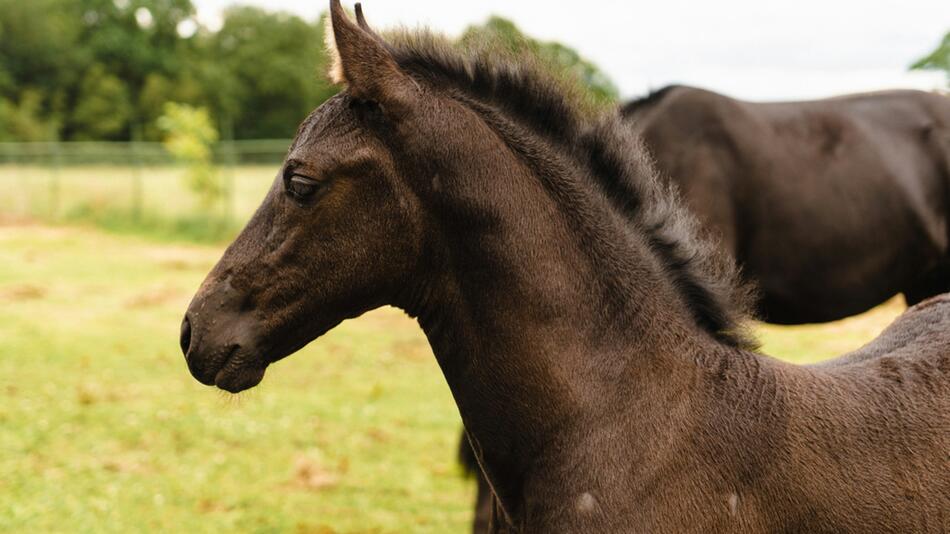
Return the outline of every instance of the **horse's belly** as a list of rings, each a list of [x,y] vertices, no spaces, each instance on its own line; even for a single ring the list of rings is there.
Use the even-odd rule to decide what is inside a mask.
[[[795,324],[832,321],[863,312],[912,286],[915,280],[936,267],[945,252],[924,236],[896,223],[885,229],[857,231],[846,237],[836,238],[832,235],[810,235],[799,238],[771,239],[753,249],[744,257],[738,258],[746,276],[758,284],[761,298],[759,311],[766,321],[782,324]]]

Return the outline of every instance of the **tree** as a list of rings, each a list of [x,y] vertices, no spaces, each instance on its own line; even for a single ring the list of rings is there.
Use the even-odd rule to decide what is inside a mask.
[[[0,0],[0,94],[5,120],[0,120],[0,137],[36,141],[38,131],[44,131],[41,138],[58,137],[60,125],[64,124],[69,93],[77,87],[88,60],[87,56],[77,44],[79,38],[81,18],[76,5],[66,0]],[[43,123],[39,128],[30,127],[31,122]]]
[[[76,139],[101,140],[115,140],[123,138],[132,114],[129,91],[123,80],[110,72],[101,64],[95,64],[87,72],[80,85],[76,100],[76,105],[70,117],[70,125]]]
[[[164,113],[158,120],[159,127],[167,134],[164,143],[167,150],[179,161],[186,165],[186,183],[189,189],[198,196],[201,205],[205,208],[210,208],[224,195],[225,191],[220,174],[214,169],[212,147],[218,140],[218,134],[213,125],[207,110],[203,108],[196,108],[188,105],[169,102],[164,105]]]
[[[141,93],[150,74],[157,74],[172,81],[177,93],[182,85],[180,77],[189,71],[185,65],[195,59],[189,50],[194,48],[192,40],[182,38],[177,32],[178,24],[195,14],[190,0],[0,0],[0,98],[5,99],[7,109],[24,101],[23,94],[40,95],[35,116],[44,123],[58,126],[57,136],[67,139],[93,138],[128,139],[134,126],[155,118],[156,108],[143,109],[130,97]],[[117,96],[120,114],[103,113],[105,100]],[[6,124],[0,124],[0,131],[9,130]]]
[[[457,42],[463,47],[474,50],[493,48],[515,55],[526,54],[534,55],[556,76],[579,82],[587,91],[595,104],[613,105],[619,97],[619,92],[609,77],[592,62],[581,57],[579,53],[567,46],[557,42],[543,42],[530,37],[521,32],[511,20],[492,15],[484,24],[469,26]]]
[[[15,102],[5,98],[0,98],[0,142],[23,141],[50,141],[55,139],[58,127],[53,121],[43,118],[41,112],[42,97],[38,91],[26,90],[21,93],[19,102]]]
[[[163,138],[157,122],[168,101],[207,109],[214,125],[240,138],[288,138],[309,112],[339,90],[325,79],[328,60],[324,45],[324,20],[309,22],[291,14],[252,7],[231,7],[225,11],[222,29],[215,32],[197,26],[192,0],[0,0],[0,140],[86,139],[125,140],[141,132],[143,139],[156,140]],[[594,102],[613,104],[618,92],[606,75],[574,50],[557,42],[543,42],[524,35],[511,21],[493,16],[483,25],[471,26],[459,40],[459,45],[475,50],[500,48],[512,54],[529,54],[540,59],[556,76],[585,88]]]
[[[188,101],[201,100],[196,96],[186,100],[177,91],[182,73],[187,72],[187,64],[194,59],[193,42],[178,35],[178,25],[195,14],[195,9],[190,0],[81,0],[82,29],[78,39],[81,46],[92,59],[93,68],[98,65],[125,87],[128,95],[141,95],[150,77],[158,76],[170,81],[177,90],[168,95],[168,100]],[[129,139],[132,128],[153,122],[162,107],[155,108],[152,100],[143,101],[127,97],[123,103],[126,114],[117,130],[113,124],[95,125],[87,122],[83,128],[79,119],[69,122],[79,129],[67,129],[67,136],[76,138],[95,137],[104,129],[113,132],[109,137]],[[72,104],[77,110],[84,108],[84,99],[94,96],[87,92],[78,92]],[[110,81],[110,89],[115,90],[116,83]],[[87,81],[83,80],[80,90],[84,89]]]
[[[280,12],[268,12],[256,7],[243,6],[229,8],[226,12],[221,30],[212,36],[210,49],[206,52],[221,69],[210,71],[222,85],[215,97],[215,110],[219,117],[230,118],[237,136],[248,138],[292,137],[296,127],[313,109],[338,90],[325,81],[326,54],[324,50],[322,22],[311,24],[296,16]]]
[[[912,69],[929,70],[940,70],[944,71],[947,77],[948,84],[950,84],[950,30],[944,36],[942,41],[933,52],[915,62],[911,67]]]

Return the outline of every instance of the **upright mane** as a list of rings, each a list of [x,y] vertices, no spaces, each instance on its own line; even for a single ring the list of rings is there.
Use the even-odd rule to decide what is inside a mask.
[[[387,46],[399,67],[418,80],[460,95],[465,101],[491,109],[565,154],[593,177],[593,186],[600,189],[631,225],[645,235],[651,249],[681,295],[696,322],[720,341],[734,346],[749,347],[753,344],[742,327],[751,293],[739,280],[735,264],[712,243],[700,238],[695,220],[681,205],[673,190],[662,187],[638,137],[622,124],[616,110],[597,110],[575,84],[554,77],[529,56],[514,56],[488,46],[466,51],[427,31],[400,31],[386,34]]]
[[[621,114],[626,117],[634,113],[657,103],[661,100],[672,90],[682,86],[673,84],[674,85],[668,85],[659,89],[651,91],[647,95],[630,101],[621,107]]]

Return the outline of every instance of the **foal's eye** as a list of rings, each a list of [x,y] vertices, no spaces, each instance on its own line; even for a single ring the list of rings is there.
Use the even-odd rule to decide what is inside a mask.
[[[379,105],[376,101],[363,99],[354,99],[350,99],[349,108],[365,118],[378,118],[381,114],[381,109]]]
[[[306,201],[315,195],[323,185],[319,181],[303,176],[294,174],[288,179],[285,187],[288,194],[297,201]]]

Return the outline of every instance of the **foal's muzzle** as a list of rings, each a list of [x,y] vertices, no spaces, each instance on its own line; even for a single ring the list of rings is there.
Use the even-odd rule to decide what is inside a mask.
[[[263,377],[267,364],[257,349],[255,321],[251,312],[241,310],[239,295],[225,282],[210,290],[204,288],[193,300],[182,322],[179,342],[190,372],[201,384],[213,385],[230,392],[235,393],[257,385]]]

